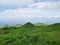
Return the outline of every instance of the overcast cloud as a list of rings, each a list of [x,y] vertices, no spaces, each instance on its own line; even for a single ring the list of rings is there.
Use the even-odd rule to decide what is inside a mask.
[[[49,23],[47,24],[53,23],[60,22],[59,18],[60,20],[60,1],[58,0],[0,0],[0,22],[3,22],[0,24],[16,24],[20,23],[20,24],[28,22],[37,23],[41,23],[39,22],[44,23]]]

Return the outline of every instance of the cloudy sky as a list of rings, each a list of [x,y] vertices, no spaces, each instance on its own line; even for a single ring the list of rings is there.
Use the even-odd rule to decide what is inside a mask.
[[[3,24],[22,24],[27,22],[38,23],[44,23],[48,24],[55,23],[59,23],[60,21],[60,0],[0,0],[0,25]]]

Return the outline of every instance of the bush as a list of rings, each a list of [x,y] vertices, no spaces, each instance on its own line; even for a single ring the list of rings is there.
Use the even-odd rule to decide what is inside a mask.
[[[9,30],[11,28],[7,27],[3,27],[2,30]]]

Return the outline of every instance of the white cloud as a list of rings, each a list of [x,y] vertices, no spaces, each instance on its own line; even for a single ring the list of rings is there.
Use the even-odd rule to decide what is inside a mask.
[[[30,8],[38,8],[42,9],[53,10],[60,9],[60,1],[58,2],[59,1],[55,2],[50,2],[46,1],[48,2],[41,2],[30,5]]]
[[[35,3],[31,5],[30,4],[27,8],[23,8],[11,9],[6,9],[4,12],[0,13],[0,15],[11,15],[11,16],[15,15],[13,16],[17,15],[15,16],[20,15],[20,16],[23,15],[40,15],[40,14],[44,16],[54,15],[58,14],[59,15],[60,14],[58,10],[55,9],[60,9],[60,3],[58,2],[52,2],[54,3],[48,2],[38,2],[40,3]],[[47,9],[47,10],[46,11],[46,9]],[[50,9],[50,10],[49,11],[49,9]]]
[[[60,1],[58,2],[52,2],[48,3],[48,6],[47,4],[46,9],[54,10],[53,9],[55,10],[56,9],[60,9]]]
[[[34,3],[34,0],[0,0],[0,5],[5,6],[13,5],[17,6],[22,5],[20,6],[25,5],[26,5]]]
[[[44,20],[45,20],[49,19],[47,20],[52,20],[52,18],[55,19],[54,21],[57,19],[59,22],[60,15],[60,11],[56,10],[59,9],[60,9],[60,3],[58,2],[52,2],[54,3],[48,2],[38,2],[40,3],[35,3],[31,5],[28,5],[30,6],[26,8],[22,8],[12,9],[6,9],[4,12],[0,13],[0,21],[14,22],[20,22],[18,21],[22,22],[20,21],[26,21],[24,22],[29,21],[35,22],[33,21],[37,22],[41,22],[39,21],[44,22]],[[45,19],[45,18],[46,18],[47,19]]]

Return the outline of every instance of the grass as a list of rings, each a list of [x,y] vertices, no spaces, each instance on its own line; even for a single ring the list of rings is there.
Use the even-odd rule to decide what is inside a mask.
[[[8,30],[2,30],[2,29],[0,29],[0,45],[60,45],[60,28],[59,27],[60,27],[60,23],[58,24],[47,25],[47,26],[36,26],[31,28],[31,27],[29,28],[29,27],[28,28],[23,26],[23,27],[20,27],[15,29],[13,27],[12,29],[8,29]],[[26,25],[28,26],[27,24],[25,25],[26,26]],[[31,26],[31,25],[30,26]],[[56,29],[56,30],[55,30]]]

